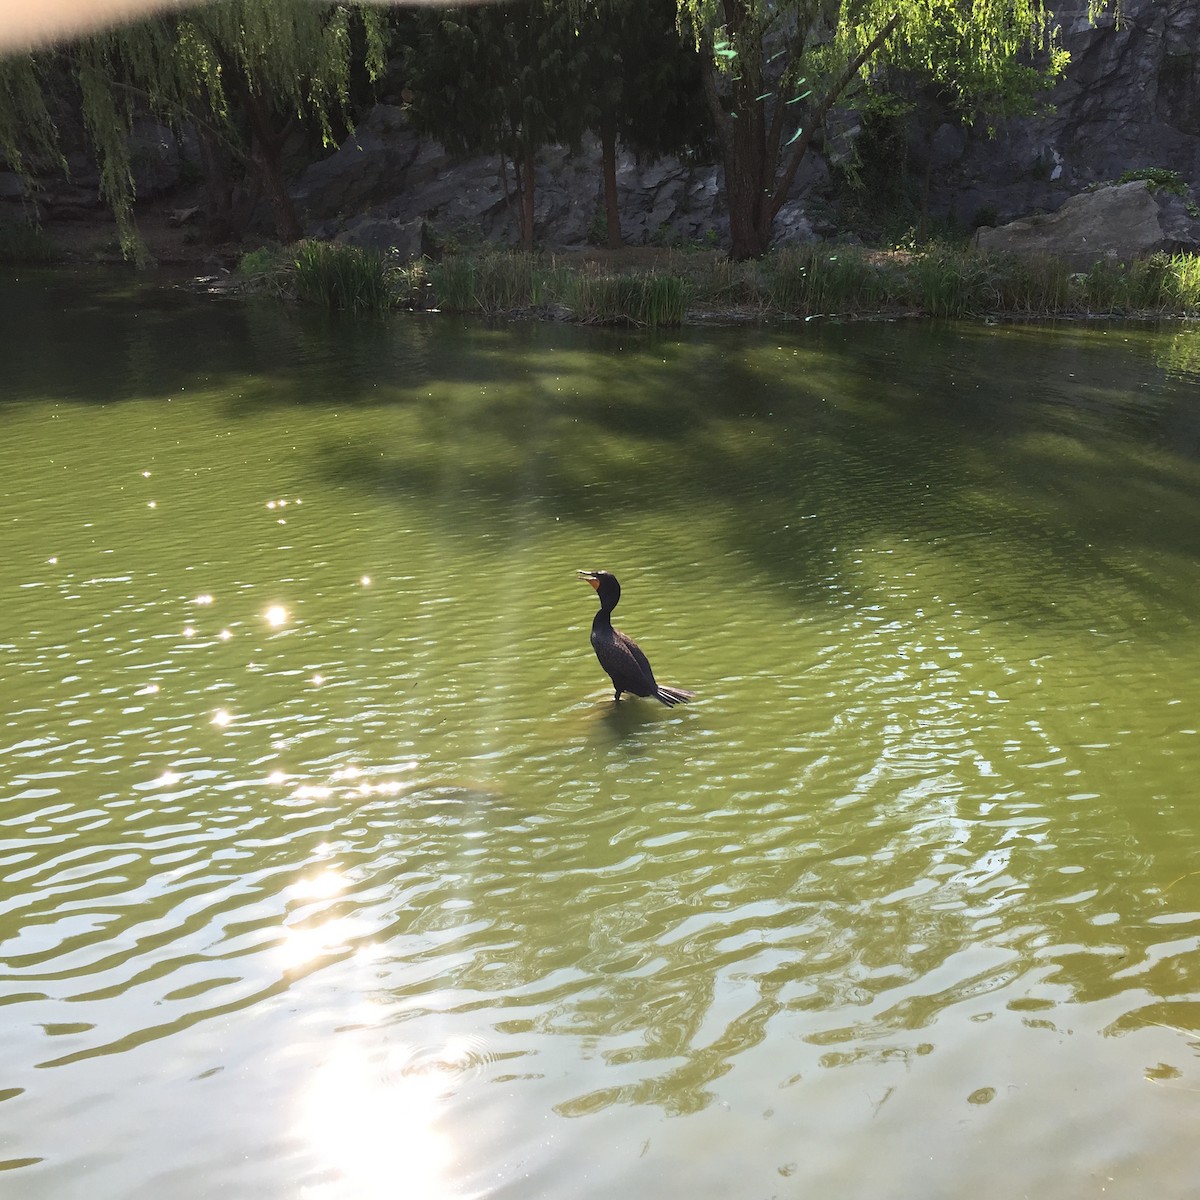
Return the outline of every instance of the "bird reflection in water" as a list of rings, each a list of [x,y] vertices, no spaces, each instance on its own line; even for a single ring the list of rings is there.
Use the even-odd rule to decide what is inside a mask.
[[[659,725],[659,712],[647,705],[608,703],[592,711],[589,723],[592,738],[598,742],[615,746],[619,745],[626,751],[637,751],[643,748],[648,732]]]

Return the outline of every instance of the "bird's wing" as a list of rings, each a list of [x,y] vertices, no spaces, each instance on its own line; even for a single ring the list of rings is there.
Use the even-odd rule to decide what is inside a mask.
[[[615,631],[619,642],[629,656],[645,674],[648,681],[653,681],[653,671],[646,656],[636,642],[619,631]]]

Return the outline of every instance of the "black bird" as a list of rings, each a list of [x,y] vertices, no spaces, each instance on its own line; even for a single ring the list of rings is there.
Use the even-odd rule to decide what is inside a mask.
[[[614,700],[619,701],[623,692],[642,697],[654,697],[668,707],[693,699],[693,693],[682,689],[660,686],[656,681],[647,658],[635,641],[612,626],[611,614],[620,599],[621,589],[617,577],[606,571],[581,571],[577,576],[591,585],[599,594],[600,607],[594,618],[590,638],[593,648],[602,667],[612,680],[615,690]]]

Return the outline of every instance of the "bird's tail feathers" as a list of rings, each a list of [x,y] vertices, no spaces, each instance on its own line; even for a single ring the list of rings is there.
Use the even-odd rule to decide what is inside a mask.
[[[655,694],[656,698],[666,706],[672,707],[679,703],[689,701],[694,698],[694,693],[683,689],[659,685]]]

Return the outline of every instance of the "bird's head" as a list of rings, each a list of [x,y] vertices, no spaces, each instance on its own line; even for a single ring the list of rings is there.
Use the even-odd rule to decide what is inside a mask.
[[[577,577],[581,580],[589,583],[597,592],[604,606],[610,608],[615,605],[620,596],[620,585],[615,575],[603,570],[595,571],[578,570]]]

